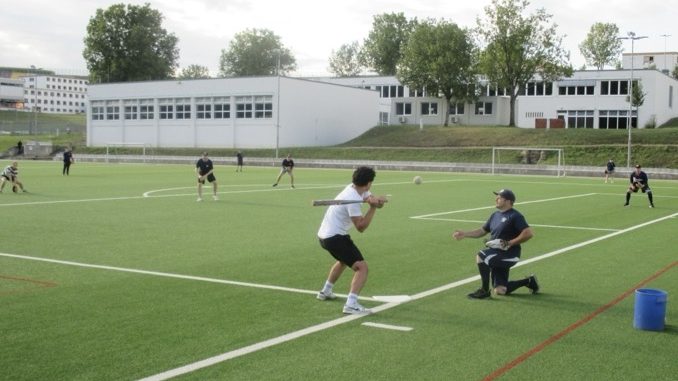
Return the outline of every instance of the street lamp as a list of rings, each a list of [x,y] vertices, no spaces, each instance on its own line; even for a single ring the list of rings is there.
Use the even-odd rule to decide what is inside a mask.
[[[629,90],[629,111],[627,128],[628,130],[627,155],[627,168],[631,168],[631,136],[632,122],[633,100],[633,91],[634,69],[634,41],[636,40],[648,38],[647,36],[638,36],[633,32],[628,32],[626,37],[618,37],[618,39],[631,40],[631,76]]]
[[[277,58],[276,73],[277,79],[276,102],[276,144],[275,153],[276,161],[279,157],[279,146],[280,124],[280,72],[281,50],[276,48],[277,54]]]

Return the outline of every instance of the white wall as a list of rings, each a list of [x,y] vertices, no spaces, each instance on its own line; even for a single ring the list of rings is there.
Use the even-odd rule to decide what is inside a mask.
[[[89,90],[88,125],[88,145],[99,146],[114,142],[143,143],[161,147],[276,148],[276,129],[278,106],[278,85],[280,89],[280,124],[279,147],[330,145],[338,144],[358,136],[378,124],[378,96],[375,92],[356,88],[284,77],[271,77],[230,78],[175,81],[162,81],[91,85]],[[231,105],[231,119],[196,119],[195,98],[208,97],[236,97],[238,96],[271,96],[273,104],[273,118],[244,119],[235,117],[235,104]],[[157,116],[159,109],[158,98],[191,98],[191,119],[160,120]],[[124,120],[124,100],[133,100],[154,99],[156,118],[151,120]],[[116,101],[120,108],[120,120],[92,120],[91,105],[100,101]]]

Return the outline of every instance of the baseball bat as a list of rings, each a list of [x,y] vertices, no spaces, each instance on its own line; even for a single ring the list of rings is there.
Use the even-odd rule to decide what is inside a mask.
[[[341,205],[358,203],[362,203],[365,201],[359,200],[340,200],[331,199],[327,200],[313,200],[312,202],[312,206],[324,206],[337,205]]]

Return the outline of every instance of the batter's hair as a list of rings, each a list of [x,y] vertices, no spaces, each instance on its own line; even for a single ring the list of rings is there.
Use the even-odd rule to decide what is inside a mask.
[[[353,184],[359,186],[364,186],[373,181],[376,175],[376,173],[373,168],[365,166],[361,166],[356,169],[353,174],[352,181]]]

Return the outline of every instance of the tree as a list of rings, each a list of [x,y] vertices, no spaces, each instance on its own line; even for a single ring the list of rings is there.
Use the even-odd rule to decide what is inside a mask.
[[[678,65],[676,65],[673,70],[672,73],[673,78],[678,79]]]
[[[473,94],[469,94],[468,90],[475,81],[474,60],[475,47],[468,32],[459,28],[456,24],[443,21],[428,20],[417,25],[410,35],[408,41],[403,50],[403,55],[398,66],[398,78],[400,82],[412,88],[423,89],[430,95],[442,94],[446,101],[444,126],[448,126],[450,99],[469,101]]]
[[[236,34],[228,49],[222,49],[220,60],[220,76],[224,77],[239,76],[257,76],[277,74],[278,67],[282,75],[296,69],[296,61],[289,49],[283,47],[279,37],[269,30],[265,29],[248,29],[243,32]]]
[[[193,64],[188,66],[183,69],[177,79],[201,79],[210,78],[209,70],[207,67],[198,65],[197,64]]]
[[[83,53],[90,75],[90,81],[95,82],[116,82],[166,79],[172,77],[177,66],[179,51],[177,47],[178,38],[161,27],[163,16],[159,11],[150,8],[149,3],[142,6],[115,4],[105,10],[97,9],[95,17],[90,18],[87,28],[87,34],[84,40],[85,46]]]
[[[580,51],[588,64],[593,66],[599,70],[603,69],[605,65],[614,65],[617,58],[623,51],[622,42],[619,38],[619,29],[616,24],[610,23],[601,23],[599,22],[592,25],[586,38],[579,46]]]
[[[486,45],[480,56],[480,71],[489,79],[490,83],[508,90],[510,97],[510,126],[515,126],[515,103],[519,93],[537,74],[545,81],[552,81],[572,74],[572,68],[569,63],[569,54],[561,46],[563,38],[556,35],[556,24],[548,24],[552,16],[547,14],[543,8],[528,16],[522,16],[529,4],[528,0],[492,0],[492,5],[485,8],[486,22],[478,18],[476,32]]]
[[[401,51],[416,23],[416,19],[408,22],[403,13],[392,13],[374,16],[372,27],[367,39],[363,42],[363,54],[362,58],[366,65],[373,69],[380,75],[395,75],[397,71],[397,64],[401,56]]]
[[[358,41],[355,41],[349,44],[345,44],[340,47],[338,51],[332,51],[332,55],[329,59],[329,71],[337,76],[342,77],[356,76],[363,70],[363,66],[360,61],[360,45]]]

